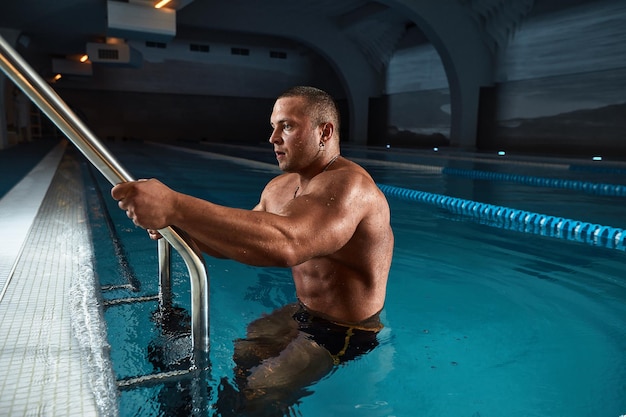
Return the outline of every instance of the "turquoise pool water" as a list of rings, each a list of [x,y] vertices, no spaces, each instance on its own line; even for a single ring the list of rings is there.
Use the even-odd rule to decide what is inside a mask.
[[[2,177],[0,180],[0,199],[14,186],[56,145],[60,142],[55,139],[45,138],[43,139],[38,139],[34,142],[21,143],[0,151],[0,162]]]
[[[626,281],[623,274],[626,251],[502,228],[439,207],[389,196],[396,245],[382,320],[386,326],[379,336],[380,345],[372,352],[344,365],[308,389],[308,393],[287,414],[295,416],[434,416],[438,417],[539,416],[597,416],[618,417],[626,413]],[[168,362],[184,369],[188,328],[189,288],[187,272],[180,259],[174,256],[173,274],[174,304],[182,310],[164,323],[158,320],[156,246],[141,229],[135,228],[108,196],[110,186],[96,174],[88,192],[98,275],[102,286],[111,356],[116,377],[122,380],[163,370]],[[206,259],[211,280],[211,367],[204,390],[183,379],[165,383],[150,383],[119,390],[121,416],[160,416],[187,415],[198,392],[206,396],[201,415],[221,415],[216,405],[222,380],[233,381],[233,340],[245,335],[246,325],[263,314],[296,300],[289,271],[275,268],[253,268],[225,260]],[[367,167],[377,182],[620,228],[624,228],[623,197],[598,195],[584,191],[447,175],[427,158],[413,166],[391,164],[391,159],[407,164],[406,154],[373,159],[363,151],[344,151]],[[255,205],[263,185],[276,174],[271,151],[222,149],[255,160],[246,162],[130,142],[111,144],[111,150],[136,177],[156,177],[178,190],[230,206],[249,208]],[[477,171],[530,171],[531,175],[622,184],[621,172],[602,173],[541,166],[510,166],[457,159],[445,162],[446,166]],[[144,301],[130,303],[119,301],[144,297]]]

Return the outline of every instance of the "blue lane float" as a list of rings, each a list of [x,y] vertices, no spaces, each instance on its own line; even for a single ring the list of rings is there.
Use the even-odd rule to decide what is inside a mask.
[[[471,170],[445,167],[442,171],[442,174],[472,179],[514,182],[532,186],[558,188],[574,190],[596,195],[626,197],[626,185],[622,185],[575,180],[541,177],[513,174],[474,170]]]
[[[626,233],[623,229],[537,213],[447,196],[383,184],[377,185],[386,196],[399,198],[428,204],[445,209],[453,213],[471,217],[480,223],[495,227],[522,232],[579,242],[591,245],[626,251]]]
[[[601,173],[608,173],[613,174],[626,175],[626,169],[615,167],[604,167],[584,165],[570,165],[568,169],[571,171],[590,172]]]

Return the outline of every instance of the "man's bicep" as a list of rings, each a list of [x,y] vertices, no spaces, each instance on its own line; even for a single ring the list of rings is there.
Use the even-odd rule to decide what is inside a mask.
[[[347,243],[353,235],[363,216],[362,211],[357,207],[351,208],[349,202],[341,202],[339,198],[326,196],[322,198],[306,195],[294,200],[283,214],[292,220],[293,227],[297,228],[300,239],[312,242],[316,242],[324,248],[324,252],[337,250]]]

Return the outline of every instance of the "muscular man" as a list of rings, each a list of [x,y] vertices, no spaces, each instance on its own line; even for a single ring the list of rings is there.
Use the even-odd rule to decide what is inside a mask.
[[[249,265],[291,267],[299,302],[281,309],[252,323],[248,329],[248,337],[235,345],[235,360],[240,367],[241,387],[249,401],[268,395],[274,390],[280,398],[279,387],[302,388],[329,372],[333,365],[362,354],[376,346],[376,333],[382,327],[377,316],[383,307],[394,242],[387,200],[364,168],[340,156],[339,135],[339,115],[334,101],[326,92],[310,87],[295,87],[284,93],[276,100],[270,120],[273,131],[270,137],[279,166],[284,173],[270,181],[262,192],[260,201],[253,210],[229,208],[176,192],[154,179],[120,184],[112,188],[112,196],[137,226],[148,229],[154,239],[160,237],[155,230],[174,225],[187,232],[208,255],[232,259]]]

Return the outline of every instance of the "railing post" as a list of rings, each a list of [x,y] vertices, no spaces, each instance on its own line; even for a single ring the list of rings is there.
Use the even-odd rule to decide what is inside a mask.
[[[171,280],[171,246],[167,240],[159,238],[157,247],[158,259],[159,292],[159,300],[160,308],[167,308],[171,307],[172,303]]]

